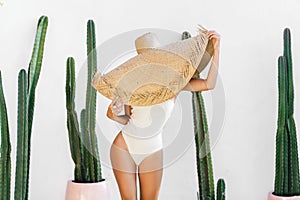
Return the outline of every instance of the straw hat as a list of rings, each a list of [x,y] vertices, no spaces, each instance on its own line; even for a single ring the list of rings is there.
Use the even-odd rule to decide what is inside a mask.
[[[142,53],[145,50],[149,48],[155,48],[161,46],[161,45],[157,37],[157,35],[151,32],[148,32],[141,36],[136,39],[135,42],[136,50],[138,54]]]
[[[201,60],[200,65],[199,63],[198,67],[193,76],[199,75],[207,66],[211,59],[214,53],[214,48],[211,40],[208,40],[208,45],[207,43],[206,49]]]
[[[209,53],[205,53],[205,51],[208,47],[209,41],[205,34],[206,30],[200,28],[197,36],[193,37],[166,45],[160,46],[158,39],[154,33],[147,33],[136,39],[135,43],[137,51],[139,54],[120,65],[106,74],[102,75],[100,73],[96,73],[92,81],[92,85],[96,90],[109,99],[113,99],[117,97],[121,98],[124,103],[128,105],[139,106],[146,106],[160,103],[172,98],[173,96],[178,94],[194,75],[202,71],[209,61],[211,57]]]

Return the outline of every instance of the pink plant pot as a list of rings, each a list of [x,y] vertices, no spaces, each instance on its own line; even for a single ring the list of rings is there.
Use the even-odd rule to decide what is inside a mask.
[[[273,192],[269,192],[268,196],[268,200],[300,200],[300,196],[295,196],[287,197],[277,196],[273,194],[271,193]]]
[[[110,200],[110,195],[107,187],[107,183],[106,181],[102,181],[97,183],[77,183],[70,180],[67,184],[66,194],[65,199],[68,200]]]

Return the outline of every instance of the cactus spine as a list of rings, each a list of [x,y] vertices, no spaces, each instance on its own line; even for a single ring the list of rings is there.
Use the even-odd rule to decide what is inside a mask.
[[[276,135],[276,150],[275,183],[274,194],[280,196],[291,196],[300,195],[299,174],[299,168],[298,153],[297,140],[296,129],[293,115],[294,109],[294,101],[293,80],[292,65],[291,42],[291,36],[290,31],[287,27],[284,31],[284,51],[283,56],[278,57],[278,88],[279,92],[278,111],[277,130]]]
[[[19,200],[28,200],[29,180],[30,152],[32,124],[33,120],[35,96],[35,92],[38,81],[42,63],[45,39],[48,22],[48,18],[42,15],[39,19],[32,55],[28,69],[28,75],[24,69],[20,70],[18,77],[18,97],[17,142],[16,171],[15,182],[14,199]],[[1,129],[1,164],[0,162],[1,170],[0,169],[1,183],[3,187],[1,186],[0,193],[1,199],[10,200],[10,181],[11,177],[10,162],[10,147],[8,126],[6,109],[2,85],[2,79],[1,82],[0,93],[1,102],[0,111],[1,119],[0,117]]]
[[[197,192],[197,196],[198,200],[215,200],[214,179],[213,175],[213,171],[212,160],[210,150],[210,144],[208,128],[206,115],[204,102],[201,91],[199,92],[192,92],[193,119],[194,121],[195,142],[196,146],[196,157],[198,177],[199,187],[199,192]],[[217,200],[225,200],[225,183],[223,179],[218,180],[217,196]],[[182,33],[182,40],[186,39],[191,37],[191,34],[186,31]],[[201,76],[198,73],[197,77]]]
[[[100,160],[98,149],[97,138],[95,133],[96,115],[96,90],[91,85],[91,80],[97,69],[97,56],[96,51],[95,28],[94,22],[92,20],[88,20],[87,27],[87,45],[88,67],[88,71],[85,108],[80,112],[80,125],[79,125],[74,103],[75,93],[75,65],[73,57],[69,57],[67,61],[66,96],[67,118],[67,123],[69,134],[70,147],[72,158],[75,164],[75,182],[99,182],[103,180],[102,178]]]

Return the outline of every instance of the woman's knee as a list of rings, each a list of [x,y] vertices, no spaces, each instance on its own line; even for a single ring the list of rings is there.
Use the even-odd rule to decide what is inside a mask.
[[[152,189],[152,190],[145,192],[146,191],[142,192],[141,191],[140,198],[142,200],[158,200],[159,194],[159,189],[155,190]]]
[[[149,172],[140,172],[139,174],[140,186],[141,194],[140,192],[141,198],[141,200],[157,200],[159,195],[163,171],[162,169],[158,170]]]
[[[132,194],[132,195],[128,193],[127,194],[122,196],[121,194],[121,199],[124,200],[137,200],[136,195]]]
[[[136,178],[136,174],[134,173],[130,173],[113,169],[114,174],[118,185],[121,197],[122,200],[135,200],[137,199],[137,195]]]

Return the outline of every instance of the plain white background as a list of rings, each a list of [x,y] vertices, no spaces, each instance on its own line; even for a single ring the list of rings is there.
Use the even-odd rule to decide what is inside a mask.
[[[220,64],[218,84],[222,83],[225,91],[226,115],[218,141],[213,150],[213,158],[215,182],[219,176],[225,178],[227,199],[234,200],[266,200],[267,193],[273,189],[274,166],[274,146],[277,118],[277,57],[282,54],[282,36],[284,27],[291,27],[294,68],[295,102],[295,118],[297,130],[300,126],[299,100],[300,64],[300,49],[299,2],[295,0],[277,1],[268,1],[254,0],[250,1],[234,0],[197,1],[193,0],[177,1],[166,0],[162,1],[115,0],[105,1],[87,0],[83,1],[75,0],[53,1],[47,0],[1,0],[4,4],[0,9],[0,62],[8,110],[12,147],[12,184],[14,179],[16,136],[17,89],[17,73],[22,68],[27,68],[32,50],[37,21],[40,15],[48,15],[49,22],[42,70],[37,90],[32,138],[32,147],[30,177],[30,200],[59,200],[64,199],[66,184],[68,180],[73,178],[73,163],[70,156],[66,124],[65,99],[64,87],[65,81],[65,63],[68,56],[74,56],[79,67],[84,61],[86,53],[86,21],[91,18],[96,22],[97,42],[99,44],[118,34],[138,28],[156,28],[167,29],[179,32],[189,30],[192,34],[196,34],[196,25],[200,24],[209,29],[217,30],[221,35],[221,45]],[[191,145],[184,154],[165,170],[159,199],[166,200],[196,199],[197,183],[194,146]],[[110,190],[114,200],[119,199],[118,190],[111,168],[103,166],[103,174],[107,177]],[[183,93],[183,98],[191,98],[190,93]],[[105,113],[109,101],[101,107]],[[192,126],[186,133],[192,134]],[[111,132],[113,137],[118,132]],[[208,108],[208,116],[212,112]]]

